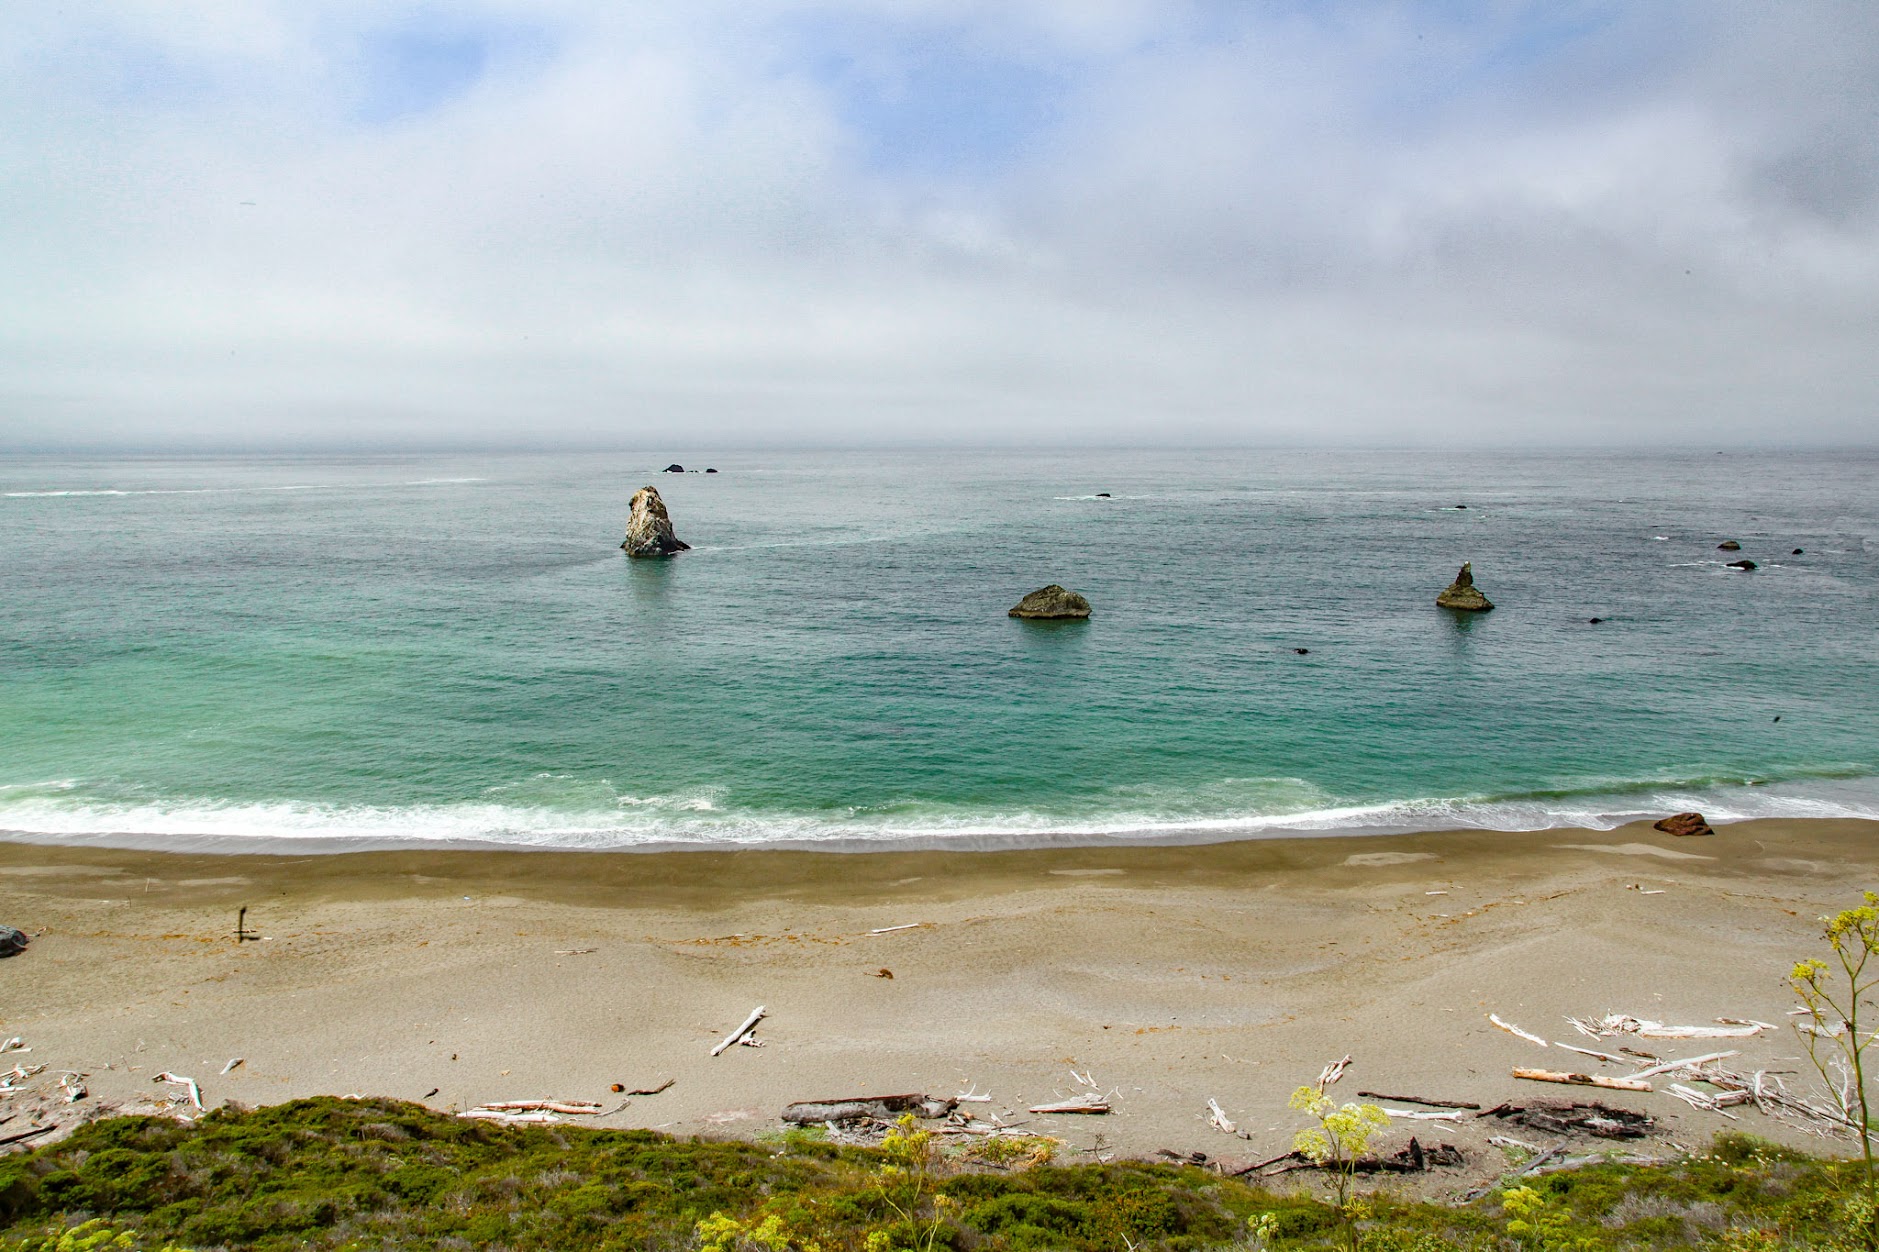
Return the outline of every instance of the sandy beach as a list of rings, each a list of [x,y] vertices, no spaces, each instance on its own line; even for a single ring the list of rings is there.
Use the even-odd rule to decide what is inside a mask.
[[[1512,1079],[1511,1066],[1625,1072],[1497,1030],[1489,1012],[1548,1039],[1612,1049],[1622,1042],[1669,1057],[1736,1047],[1743,1068],[1807,1069],[1788,1027],[1743,1041],[1588,1041],[1562,1019],[1611,1012],[1692,1025],[1726,1017],[1787,1023],[1786,970],[1819,947],[1817,916],[1849,906],[1879,877],[1879,832],[1871,822],[1766,820],[1727,825],[1713,838],[1677,839],[1640,824],[1609,831],[1455,832],[1396,837],[1265,840],[1191,847],[840,855],[788,852],[637,854],[426,851],[309,856],[191,855],[0,843],[0,920],[35,936],[27,953],[0,963],[0,1036],[23,1036],[32,1062],[85,1074],[90,1109],[149,1098],[160,1071],[196,1077],[207,1103],[265,1104],[311,1094],[383,1093],[456,1110],[493,1100],[545,1097],[621,1102],[610,1088],[655,1089],[594,1124],[748,1136],[778,1130],[777,1112],[792,1100],[903,1092],[991,1094],[971,1110],[1024,1122],[1079,1147],[1143,1155],[1162,1148],[1252,1160],[1284,1151],[1298,1122],[1285,1099],[1345,1053],[1355,1058],[1336,1095],[1370,1091],[1481,1102],[1590,1094]],[[1654,1115],[1686,1146],[1732,1126],[1791,1141],[1795,1133],[1746,1109],[1734,1124],[1658,1093],[1598,1096]],[[1111,1098],[1108,1117],[1028,1116],[1026,1107],[1082,1091],[1074,1070]],[[1391,1130],[1478,1147],[1493,1126],[1418,1122]],[[753,1048],[710,1049],[760,1004],[768,1010]],[[1216,1099],[1248,1137],[1232,1139],[1208,1125],[1207,1100]],[[262,941],[234,941],[237,908]]]

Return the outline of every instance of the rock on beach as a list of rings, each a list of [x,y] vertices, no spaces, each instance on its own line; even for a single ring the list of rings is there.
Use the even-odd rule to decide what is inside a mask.
[[[0,926],[0,957],[12,956],[24,951],[30,941],[27,935],[14,927]]]
[[[1654,823],[1654,829],[1677,836],[1709,836],[1715,833],[1700,813],[1687,812],[1674,815]]]
[[[1492,610],[1494,606],[1484,593],[1474,586],[1471,563],[1463,563],[1454,581],[1437,596],[1436,603],[1440,607],[1462,611],[1476,612]]]
[[[630,558],[665,558],[679,551],[689,550],[690,546],[677,538],[662,498],[654,487],[645,486],[632,496],[626,536],[621,546]]]
[[[1056,620],[1085,619],[1091,616],[1091,606],[1085,597],[1056,584],[1051,584],[1029,594],[1007,613],[1009,617],[1040,620]]]

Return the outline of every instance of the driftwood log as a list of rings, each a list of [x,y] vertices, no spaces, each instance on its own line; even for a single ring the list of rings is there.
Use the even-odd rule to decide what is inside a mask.
[[[1648,1081],[1628,1078],[1617,1078],[1579,1073],[1515,1067],[1512,1071],[1512,1077],[1534,1081],[1575,1085],[1585,1085],[1617,1090],[1648,1092],[1654,1090]]]
[[[796,1102],[787,1106],[780,1115],[785,1122],[802,1125],[867,1120],[887,1121],[908,1112],[924,1120],[948,1117],[958,1102],[950,1098],[914,1093],[908,1094]]]

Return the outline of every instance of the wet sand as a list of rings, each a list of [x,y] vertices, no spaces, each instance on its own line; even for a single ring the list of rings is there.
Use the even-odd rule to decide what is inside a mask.
[[[1819,948],[1817,916],[1851,906],[1879,877],[1879,823],[1766,820],[1724,826],[1714,838],[1678,839],[1648,828],[1270,840],[1188,847],[842,854],[771,852],[641,854],[438,851],[301,856],[188,855],[0,842],[0,920],[36,936],[27,953],[0,963],[0,1037],[23,1035],[36,1063],[85,1072],[91,1108],[148,1098],[160,1070],[196,1077],[208,1102],[272,1103],[306,1094],[382,1093],[460,1110],[488,1100],[546,1097],[620,1102],[608,1088],[671,1086],[595,1123],[746,1136],[772,1131],[791,1100],[907,1092],[992,1094],[967,1106],[1099,1149],[1142,1155],[1161,1148],[1256,1160],[1285,1150],[1298,1123],[1286,1097],[1343,1054],[1355,1059],[1336,1096],[1364,1090],[1481,1102],[1593,1094],[1513,1080],[1511,1066],[1625,1072],[1496,1030],[1490,1012],[1549,1039],[1615,1050],[1620,1042],[1669,1057],[1740,1047],[1739,1067],[1807,1070],[1787,1019],[1786,970]],[[1691,1025],[1729,1016],[1784,1024],[1745,1042],[1587,1041],[1562,1017],[1614,1012]],[[1796,1134],[1747,1110],[1735,1124],[1659,1093],[1597,1095],[1660,1117],[1675,1141],[1693,1146],[1732,1126],[1795,1142]],[[1111,1097],[1109,1117],[1029,1116],[1025,1107],[1081,1092],[1074,1070]],[[1501,1125],[1485,1123],[1393,1126],[1386,1149],[1419,1135],[1476,1149]],[[759,1004],[769,1009],[753,1047],[709,1050]],[[1213,1097],[1250,1137],[1229,1138],[1207,1124]],[[245,905],[260,942],[235,942],[236,909]]]

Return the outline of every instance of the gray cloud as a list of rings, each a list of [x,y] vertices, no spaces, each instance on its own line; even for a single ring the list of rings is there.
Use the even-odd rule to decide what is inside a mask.
[[[154,4],[22,9],[0,75],[0,438],[6,444],[541,441],[632,443],[676,430],[692,441],[1060,440],[1871,443],[1879,384],[1879,15],[1869,3],[1218,5],[1164,3],[710,2],[683,7],[488,2],[437,12],[329,2],[189,13]]]

